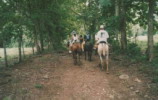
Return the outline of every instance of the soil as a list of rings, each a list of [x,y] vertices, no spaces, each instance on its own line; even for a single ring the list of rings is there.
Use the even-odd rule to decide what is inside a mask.
[[[156,100],[156,98],[149,94],[150,88],[149,84],[151,81],[145,77],[143,73],[139,72],[138,68],[139,64],[130,64],[127,62],[120,60],[122,58],[111,56],[109,63],[110,63],[109,68],[109,75],[104,71],[102,71],[98,65],[99,64],[99,60],[98,56],[92,56],[93,62],[85,61],[82,56],[81,60],[81,65],[74,65],[73,60],[71,55],[66,53],[56,53],[52,54],[44,54],[40,56],[35,56],[27,60],[20,64],[16,65],[12,68],[3,72],[7,73],[2,77],[4,78],[0,77],[2,82],[0,82],[0,100],[6,99],[13,100]],[[128,79],[120,79],[119,76],[123,74],[130,76]]]

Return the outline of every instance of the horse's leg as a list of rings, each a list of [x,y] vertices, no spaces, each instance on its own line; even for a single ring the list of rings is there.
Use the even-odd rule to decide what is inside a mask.
[[[97,55],[98,48],[96,48],[95,51],[95,55]]]
[[[77,50],[75,54],[76,58],[76,65],[78,62],[78,55]]]
[[[88,51],[88,59],[90,62],[90,51]]]
[[[76,64],[78,64],[78,53],[76,53]]]
[[[105,52],[106,56],[106,72],[108,75],[109,71],[108,73],[109,68],[108,70],[109,64],[109,48],[107,44],[105,50],[106,54]]]
[[[74,53],[74,63],[76,66],[77,62],[77,55],[75,51]]]
[[[92,61],[92,51],[90,51],[90,61]]]
[[[75,65],[75,55],[74,51],[72,52],[73,56],[74,63]]]
[[[102,44],[99,44],[98,47],[98,54],[100,58],[100,62],[102,70],[103,70],[103,57],[102,59],[103,52],[103,48]]]
[[[84,43],[82,41],[81,47],[83,53],[84,51]]]
[[[100,56],[100,61],[102,69],[103,71],[103,62],[102,55],[98,55]]]
[[[80,48],[79,52],[81,56],[83,53],[83,48],[84,50],[83,46],[83,42],[81,43],[80,44],[78,48],[79,50]]]
[[[73,60],[75,58],[74,53],[75,52],[72,52]]]
[[[74,51],[72,53],[74,63],[75,65],[75,60]]]
[[[84,51],[85,57],[85,61],[87,57],[86,56],[86,51]]]
[[[69,53],[71,53],[70,46],[69,48]]]
[[[106,73],[109,73],[108,69],[109,71],[108,67],[109,63],[108,59],[108,55],[106,55]]]
[[[80,51],[78,55],[79,65],[81,63],[80,58]]]

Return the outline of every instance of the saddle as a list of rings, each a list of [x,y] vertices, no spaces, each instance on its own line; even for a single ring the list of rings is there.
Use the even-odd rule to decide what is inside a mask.
[[[108,43],[104,41],[100,41],[99,43],[103,43],[107,44]]]

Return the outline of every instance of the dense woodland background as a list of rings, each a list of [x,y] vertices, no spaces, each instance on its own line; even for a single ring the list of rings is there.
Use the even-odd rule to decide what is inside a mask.
[[[128,57],[134,61],[140,61],[145,62],[152,66],[158,70],[158,62],[157,64],[158,56],[158,44],[153,41],[158,41],[152,37],[158,33],[158,0],[1,0],[0,3],[0,47],[4,49],[4,58],[0,58],[3,61],[5,61],[5,66],[8,66],[8,58],[6,48],[12,48],[18,47],[19,55],[18,59],[20,63],[25,57],[24,49],[28,47],[32,47],[34,53],[35,49],[37,54],[40,54],[47,50],[53,51],[57,51],[61,50],[65,48],[65,41],[72,31],[75,30],[80,34],[90,33],[93,38],[98,29],[101,24],[105,25],[105,29],[109,32],[110,37],[109,42],[112,47],[112,52],[115,54],[122,54]],[[147,37],[147,41],[143,42],[139,42],[136,38],[143,35]]]

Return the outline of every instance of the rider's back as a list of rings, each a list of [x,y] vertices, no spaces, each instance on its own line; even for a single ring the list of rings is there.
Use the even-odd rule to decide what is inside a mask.
[[[99,42],[102,41],[103,41],[107,42],[107,38],[109,38],[108,32],[104,30],[100,30],[97,34],[97,39],[98,37]]]

